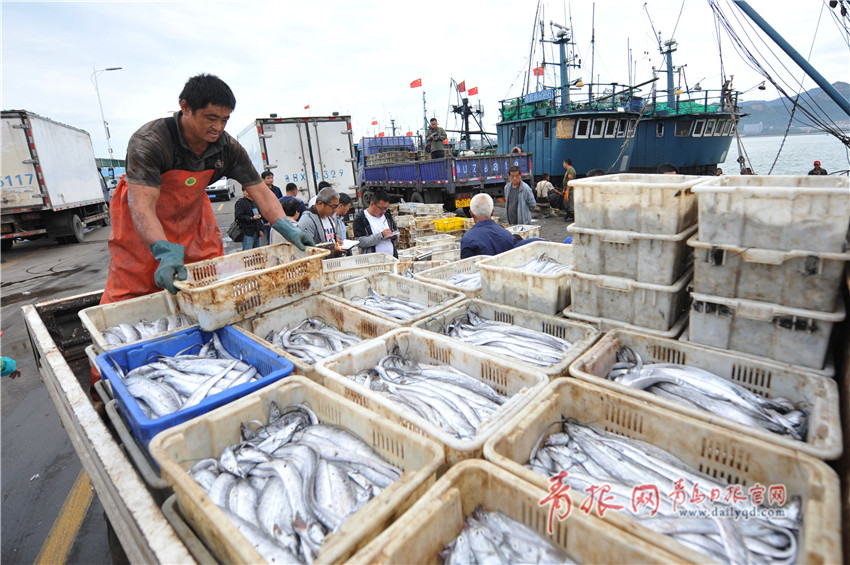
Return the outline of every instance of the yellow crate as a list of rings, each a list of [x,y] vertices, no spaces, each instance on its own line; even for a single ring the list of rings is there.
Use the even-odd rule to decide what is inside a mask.
[[[435,229],[441,232],[448,232],[463,229],[464,221],[463,223],[463,218],[448,218],[444,219],[438,219],[434,221]]]

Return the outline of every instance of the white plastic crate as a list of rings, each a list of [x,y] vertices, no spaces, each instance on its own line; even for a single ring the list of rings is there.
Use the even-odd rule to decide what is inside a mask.
[[[404,202],[399,204],[399,212],[403,214],[428,215],[444,213],[444,208],[442,204],[428,204],[412,202],[408,203]]]
[[[695,188],[699,201],[700,240],[711,243],[780,250],[805,250],[833,253],[844,253],[850,221],[850,179],[845,176],[750,176],[718,176]]]
[[[459,239],[452,235],[443,233],[428,236],[418,237],[414,240],[414,246],[417,250],[421,250],[422,248],[437,251],[459,248]]]
[[[326,259],[322,262],[325,279],[329,283],[336,283],[362,276],[366,276],[380,271],[395,272],[395,264],[399,261],[391,255],[384,253],[369,253],[348,257],[343,257],[331,259]]]
[[[551,423],[568,418],[665,449],[691,466],[722,482],[742,485],[744,489],[757,483],[763,485],[785,485],[787,501],[796,496],[801,497],[802,527],[798,536],[797,563],[841,563],[840,483],[837,474],[823,462],[812,457],[738,432],[704,422],[612,390],[573,378],[561,378],[550,383],[529,407],[517,414],[485,444],[485,458],[523,479],[549,492],[549,478],[524,467],[537,440]],[[668,537],[645,528],[625,510],[605,512],[605,521],[677,556],[670,562],[689,563],[706,563],[708,558]],[[573,500],[573,512],[587,498],[583,490],[571,489],[566,492]],[[659,485],[659,492],[668,489],[669,485]]]
[[[570,367],[570,374],[575,377],[698,419],[713,424],[823,459],[838,459],[843,451],[838,390],[834,380],[787,365],[754,358],[734,352],[715,349],[691,343],[661,338],[634,331],[616,330],[606,334],[575,361]],[[618,384],[606,378],[617,360],[617,354],[623,346],[629,347],[639,355],[643,363],[674,363],[700,368],[767,398],[785,398],[797,405],[803,406],[808,413],[808,427],[806,440],[800,441],[755,427],[744,425],[703,410],[696,409],[642,390]]]
[[[286,324],[291,330],[306,318],[313,318],[334,326],[341,331],[353,334],[363,340],[368,340],[382,335],[401,326],[399,324],[391,322],[322,295],[314,295],[243,322],[238,325],[272,350],[289,360],[295,367],[293,373],[306,376],[314,380],[318,380],[315,370],[315,365],[307,363],[300,358],[289,353],[284,349],[273,345],[264,339],[271,330],[278,334]]]
[[[843,301],[839,301],[838,308],[832,312],[823,312],[793,308],[770,303],[692,293],[693,303],[690,312],[689,338],[691,342],[718,348],[739,351],[790,364],[821,370],[824,366],[833,325],[846,319]]]
[[[707,177],[675,175],[623,173],[569,181],[573,191],[576,225],[587,228],[606,230],[621,230],[645,233],[674,235],[680,233],[697,222],[697,200],[692,188],[698,184],[705,181]]]
[[[336,563],[344,561],[398,517],[434,483],[437,470],[442,464],[442,451],[438,445],[351,403],[303,377],[292,376],[235,402],[159,434],[152,441],[150,449],[165,478],[177,494],[180,511],[187,521],[223,563],[265,563],[259,554],[188,473],[195,463],[205,458],[216,457],[227,447],[241,440],[241,423],[253,421],[267,422],[270,405],[274,401],[281,408],[294,404],[306,404],[316,415],[321,423],[343,426],[373,448],[388,462],[402,469],[404,473],[398,480],[344,522],[339,530],[327,537],[314,563]]]
[[[827,312],[834,311],[843,278],[845,262],[850,261],[850,253],[833,253],[746,248],[736,246],[701,242],[696,235],[688,241],[688,245],[694,248],[695,260],[694,291],[703,294],[769,302],[791,307]]]
[[[678,338],[686,331],[689,320],[689,313],[685,310],[669,330],[654,330],[616,320],[574,313],[571,306],[562,311],[563,316],[567,319],[587,324],[597,329],[604,334],[609,331],[618,329],[622,329],[636,331],[664,338],[674,339]]]
[[[506,228],[508,232],[515,236],[518,235],[522,239],[539,238],[541,229],[540,225],[530,225],[516,224],[518,225],[513,225]]]
[[[413,328],[402,328],[352,348],[347,351],[321,361],[317,364],[317,371],[324,380],[325,387],[368,409],[442,444],[445,451],[447,464],[452,465],[464,459],[480,457],[485,441],[517,411],[530,402],[549,380],[544,373],[518,366],[512,362],[502,360],[444,336]],[[448,365],[488,384],[501,394],[511,398],[480,425],[474,438],[460,439],[382,394],[360,385],[346,376],[374,366],[397,346],[406,355],[421,363]]]
[[[400,260],[395,266],[395,274],[405,276],[412,275],[449,263],[449,261],[424,261]]]
[[[471,298],[480,296],[481,292],[480,286],[474,289],[465,288],[447,281],[457,274],[470,274],[480,272],[477,264],[484,259],[484,256],[476,256],[461,260],[450,262],[440,266],[414,274],[415,279],[428,283],[443,286],[462,293]]]
[[[653,330],[664,331],[670,330],[687,307],[688,299],[687,286],[693,275],[692,267],[673,285],[660,285],[638,282],[627,278],[588,274],[575,272],[571,288],[572,298],[570,312],[596,317],[606,318]]]
[[[675,235],[662,235],[612,230],[598,230],[579,227],[573,224],[568,227],[573,236],[574,261],[582,273],[629,278],[640,282],[664,285],[674,284],[692,263],[692,253],[686,242],[697,230],[696,224]]]
[[[78,314],[83,325],[91,337],[95,353],[99,354],[127,344],[109,345],[103,335],[103,330],[123,323],[134,325],[143,320],[153,321],[166,316],[183,313],[175,297],[166,291],[159,292],[118,302],[90,307],[82,310]],[[148,337],[157,337],[185,329],[191,326],[187,325],[169,332],[163,332]]]
[[[397,227],[401,228],[403,227],[408,228],[415,224],[414,221],[414,215],[399,215],[394,217]]]
[[[457,537],[463,529],[464,519],[480,506],[487,511],[498,511],[532,529],[555,546],[559,547],[578,563],[672,563],[676,561],[674,556],[592,515],[586,515],[574,509],[567,520],[552,519],[552,535],[548,534],[549,509],[539,503],[549,493],[486,461],[470,460],[454,466],[412,507],[394,524],[350,559],[351,564],[423,565],[443,562],[440,553],[445,545]]]
[[[323,295],[362,311],[368,312],[383,319],[404,326],[428,317],[465,299],[465,295],[447,288],[390,273],[383,272],[367,277],[363,277],[340,283],[324,290]],[[370,289],[382,295],[403,299],[425,306],[423,311],[409,318],[401,320],[380,312],[370,310],[354,301],[357,298],[368,297]]]
[[[187,265],[188,277],[186,281],[175,281],[175,285],[179,290],[177,300],[184,312],[197,319],[202,329],[212,331],[255,315],[281,306],[323,290],[322,260],[331,252],[310,246],[303,252],[288,243],[257,248]]]
[[[525,365],[532,369],[544,372],[548,377],[553,378],[566,374],[569,365],[590,347],[602,333],[590,325],[540,313],[515,308],[477,299],[463,302],[455,307],[441,312],[427,319],[415,323],[412,327],[434,332],[442,335],[445,327],[456,319],[464,316],[468,309],[484,319],[511,324],[525,328],[542,332],[571,342],[573,346],[565,353],[560,361],[547,367],[528,364],[509,356],[501,355],[505,360]],[[493,350],[466,344],[488,354],[492,354]]]
[[[495,256],[484,259],[478,264],[482,274],[482,298],[488,301],[547,314],[557,314],[570,303],[570,281],[574,271],[545,275],[521,271],[517,267],[536,257],[544,255],[562,264],[569,266],[573,266],[573,246],[559,243],[545,242],[533,242]]]

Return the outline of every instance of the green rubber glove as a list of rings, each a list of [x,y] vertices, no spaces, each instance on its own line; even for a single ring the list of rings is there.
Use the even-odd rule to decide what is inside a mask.
[[[280,218],[270,226],[274,229],[303,252],[307,246],[315,246],[316,244],[312,238],[308,234],[294,226],[290,221],[285,218]]]
[[[184,255],[185,247],[165,240],[159,240],[149,246],[155,258],[160,262],[154,276],[156,285],[161,288],[168,290],[172,295],[177,293],[173,280],[175,276],[182,281],[187,279],[188,274],[184,264]]]

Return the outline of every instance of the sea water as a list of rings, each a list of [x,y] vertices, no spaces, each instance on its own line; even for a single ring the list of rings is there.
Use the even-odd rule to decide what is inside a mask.
[[[782,146],[783,136],[756,136],[742,137],[741,142],[748,160],[744,166],[752,168],[756,175],[806,175],[812,168],[815,160],[820,161],[823,168],[831,173],[850,170],[850,152],[839,140],[829,134],[807,134],[803,135],[789,135]],[[725,162],[720,165],[725,174],[739,174],[737,141],[733,138]],[[776,160],[781,145],[783,149]]]

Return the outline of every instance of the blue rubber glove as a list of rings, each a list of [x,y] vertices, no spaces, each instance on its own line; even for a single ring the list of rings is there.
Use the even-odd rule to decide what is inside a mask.
[[[172,295],[177,293],[173,280],[175,276],[182,281],[187,279],[188,274],[184,264],[184,254],[185,248],[183,245],[175,244],[165,240],[159,240],[149,246],[155,258],[160,262],[154,276],[156,285],[161,288],[168,290]]]
[[[299,250],[304,251],[307,246],[315,246],[316,244],[312,238],[308,234],[294,226],[290,221],[285,218],[280,218],[271,226],[286,239],[297,247]]]

